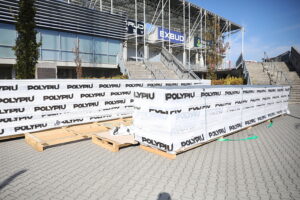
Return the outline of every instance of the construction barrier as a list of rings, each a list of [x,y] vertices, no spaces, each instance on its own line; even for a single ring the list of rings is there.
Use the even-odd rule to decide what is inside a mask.
[[[136,88],[134,92],[134,108],[133,120],[135,139],[144,145],[172,153],[179,152],[201,143],[204,143],[213,139],[259,123],[283,114],[288,112],[288,102],[290,86],[195,86],[193,87],[175,87],[169,88],[165,87],[159,88]]]
[[[177,86],[186,86],[206,84],[210,84],[210,80],[98,80],[94,79],[80,80],[51,80],[0,80],[0,137],[14,135],[70,125],[79,124],[97,121],[101,121],[132,116],[133,110],[133,88]]]

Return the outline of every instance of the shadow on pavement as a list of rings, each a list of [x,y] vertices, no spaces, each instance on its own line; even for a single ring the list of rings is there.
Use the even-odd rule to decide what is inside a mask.
[[[1,190],[6,186],[10,184],[15,178],[24,173],[28,170],[26,168],[25,170],[21,170],[12,175],[0,183],[0,190]]]
[[[170,194],[165,192],[162,192],[158,194],[157,200],[172,200]]]

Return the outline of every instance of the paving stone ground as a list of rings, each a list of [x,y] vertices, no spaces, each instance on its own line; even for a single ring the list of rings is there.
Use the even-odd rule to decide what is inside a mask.
[[[287,199],[300,199],[300,119],[288,115],[274,119],[274,124],[271,128],[267,128],[268,123],[264,123],[247,130],[242,131],[228,137],[236,139],[256,135],[260,137],[256,140],[223,142],[215,141],[190,151],[181,154],[173,161],[147,152],[135,147],[126,148],[117,153],[107,151],[94,144],[89,140],[54,147],[47,149],[43,152],[37,152],[25,143],[24,139],[11,140],[0,143],[0,199],[24,199],[28,200],[41,199],[68,199],[141,200],[170,200],[213,199],[217,200],[254,199]],[[290,104],[291,115],[300,117],[300,104]]]

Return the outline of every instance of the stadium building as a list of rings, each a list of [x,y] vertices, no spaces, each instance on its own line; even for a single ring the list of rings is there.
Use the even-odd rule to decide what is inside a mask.
[[[242,27],[235,23],[205,9],[184,0],[46,0],[36,0],[35,6],[37,10],[36,18],[37,32],[37,41],[42,43],[39,50],[40,56],[36,71],[36,78],[76,78],[74,48],[79,48],[84,77],[102,77],[120,73],[127,74],[129,78],[180,79],[194,79],[203,78],[207,72],[207,62],[212,43],[216,40],[214,51],[223,58],[215,68],[219,73],[228,72],[240,66],[238,61],[235,66],[230,60],[231,35],[241,31]],[[14,17],[18,11],[18,0],[0,0],[0,79],[10,79],[15,78],[15,72],[13,68],[15,57],[13,48],[17,36]],[[216,37],[214,41],[206,38],[209,33]]]

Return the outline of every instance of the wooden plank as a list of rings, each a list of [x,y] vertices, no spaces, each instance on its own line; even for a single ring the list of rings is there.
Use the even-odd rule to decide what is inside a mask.
[[[176,158],[176,154],[170,154],[166,152],[162,151],[161,150],[149,147],[148,146],[140,145],[140,148],[149,152],[165,157],[169,159],[174,160]]]
[[[84,140],[85,139],[90,138],[96,133],[102,133],[110,129],[106,127],[101,125],[102,122],[93,123],[83,124],[65,127],[58,128],[47,130],[31,133],[25,133],[25,141],[35,149],[38,151],[43,151],[47,147],[60,144],[64,144],[76,141]],[[124,119],[117,119],[119,120],[105,121],[105,123],[117,124],[124,123]],[[125,145],[119,144],[118,147],[116,145],[112,145],[115,151],[119,148]],[[128,119],[127,122],[131,123],[133,119]],[[110,144],[110,141],[105,142]]]
[[[117,152],[123,147],[130,146],[138,143],[134,140],[134,136],[133,135],[129,135],[113,136],[108,133],[110,132],[102,132],[92,136],[92,141],[93,143],[106,149],[113,152]]]
[[[16,134],[18,135],[13,135],[0,137],[0,141],[1,141],[4,140],[2,141],[16,138],[24,137],[24,134]]]

